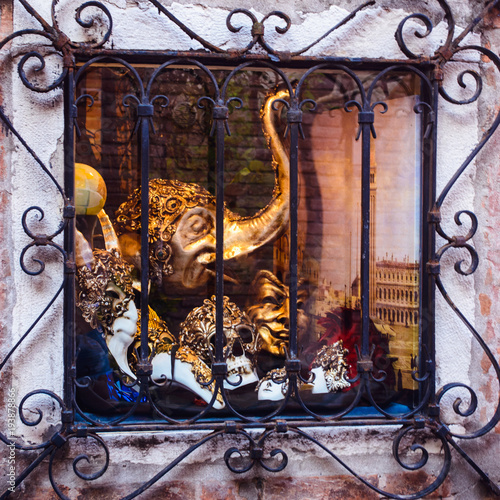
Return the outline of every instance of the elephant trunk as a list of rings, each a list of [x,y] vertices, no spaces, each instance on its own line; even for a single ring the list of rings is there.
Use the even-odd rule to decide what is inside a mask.
[[[267,206],[251,217],[241,217],[227,210],[224,219],[224,259],[226,260],[247,254],[274,240],[286,229],[289,217],[289,176],[290,164],[288,155],[279,136],[274,123],[272,109],[276,100],[285,98],[289,96],[288,91],[282,90],[267,99],[261,111],[261,116],[264,132],[273,157],[273,167],[275,174],[275,185],[272,199]]]

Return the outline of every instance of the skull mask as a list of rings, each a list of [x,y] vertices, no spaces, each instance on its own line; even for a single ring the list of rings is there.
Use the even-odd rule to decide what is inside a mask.
[[[253,354],[255,350],[255,342],[254,327],[247,316],[234,303],[230,302],[228,297],[223,297],[223,320],[224,346],[224,357],[228,369],[227,378],[224,382],[224,387],[229,390],[259,381],[253,366],[246,353]],[[181,325],[180,342],[181,346],[186,346],[192,349],[199,357],[203,361],[210,366],[215,361],[216,309],[216,299],[213,295],[211,299],[205,299],[203,305],[192,310]]]

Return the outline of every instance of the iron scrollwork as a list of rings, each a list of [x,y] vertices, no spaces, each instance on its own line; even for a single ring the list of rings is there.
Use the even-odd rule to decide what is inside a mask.
[[[101,419],[81,409],[75,391],[91,387],[89,378],[76,378],[73,322],[68,321],[65,359],[66,369],[64,398],[44,388],[24,395],[18,409],[21,423],[33,427],[43,422],[43,410],[36,408],[34,421],[26,416],[25,407],[34,396],[50,397],[61,409],[60,425],[49,439],[34,445],[15,442],[17,450],[40,453],[16,478],[16,487],[48,458],[48,475],[55,492],[62,499],[68,498],[55,478],[54,463],[72,439],[94,440],[103,453],[104,464],[88,474],[79,467],[90,458],[83,453],[72,460],[75,475],[88,482],[105,475],[111,459],[102,431],[142,431],[151,428],[128,421],[146,402],[155,412],[154,428],[166,431],[193,428],[210,432],[125,498],[135,498],[158,481],[194,451],[211,440],[234,436],[248,441],[248,457],[236,446],[228,448],[223,458],[230,471],[242,474],[258,464],[271,473],[284,470],[290,458],[282,448],[273,448],[266,459],[265,443],[287,436],[299,436],[319,447],[367,487],[389,498],[421,498],[438,489],[449,474],[453,447],[498,495],[500,491],[458,442],[478,438],[490,432],[500,421],[500,400],[488,422],[475,431],[459,433],[452,430],[440,405],[454,390],[467,393],[468,403],[457,397],[452,405],[454,413],[463,419],[475,415],[479,399],[474,389],[458,381],[434,390],[435,361],[432,341],[420,346],[420,359],[410,375],[420,390],[420,400],[412,409],[395,416],[378,403],[372,389],[388,377],[387,366],[377,366],[376,346],[370,336],[367,295],[361,299],[363,330],[352,367],[344,359],[348,352],[341,343],[320,350],[329,359],[316,359],[312,366],[317,373],[302,373],[297,344],[297,299],[301,292],[297,269],[297,155],[290,155],[290,184],[276,185],[272,202],[290,191],[290,285],[280,287],[280,293],[290,301],[288,340],[276,348],[283,365],[261,378],[275,393],[277,406],[252,416],[240,410],[228,394],[242,385],[246,372],[227,366],[235,344],[254,354],[258,344],[258,335],[242,336],[256,325],[224,295],[223,276],[227,249],[223,246],[225,226],[247,220],[229,212],[224,205],[224,140],[230,136],[230,112],[241,109],[244,101],[229,92],[236,74],[256,65],[272,72],[283,89],[268,108],[286,110],[286,136],[296,148],[299,136],[304,137],[304,114],[316,112],[318,102],[303,95],[309,78],[322,71],[337,72],[351,82],[352,90],[343,106],[346,112],[357,111],[364,175],[369,176],[371,141],[377,138],[377,115],[386,113],[389,105],[377,95],[378,86],[390,72],[414,74],[419,81],[427,100],[416,103],[412,111],[422,116],[424,146],[437,144],[436,120],[438,96],[451,104],[466,105],[477,101],[483,92],[483,79],[477,71],[467,69],[458,75],[458,86],[466,88],[466,75],[476,83],[470,98],[456,99],[447,92],[444,67],[458,54],[470,50],[488,58],[500,72],[500,58],[489,49],[460,43],[499,2],[487,1],[481,14],[456,38],[454,16],[446,0],[437,0],[447,27],[446,41],[430,57],[413,51],[406,31],[410,21],[422,22],[425,30],[413,32],[417,38],[427,38],[434,29],[431,19],[421,12],[408,15],[400,23],[394,36],[407,61],[377,61],[383,68],[367,87],[352,67],[360,61],[306,58],[308,51],[376,2],[372,0],[363,3],[309,46],[280,52],[265,38],[265,24],[277,18],[275,32],[284,37],[292,28],[289,16],[274,10],[259,20],[250,10],[236,9],[227,14],[226,27],[234,35],[242,30],[235,22],[244,16],[251,21],[251,40],[241,48],[224,49],[203,38],[170,12],[159,0],[147,1],[205,50],[185,56],[164,52],[165,61],[154,70],[146,83],[127,57],[137,57],[139,52],[109,49],[114,24],[111,11],[100,1],[85,1],[75,11],[75,22],[84,30],[103,25],[100,36],[86,42],[74,42],[60,29],[57,0],[52,0],[50,24],[25,0],[17,1],[42,28],[18,30],[0,41],[0,51],[10,42],[25,36],[38,36],[51,43],[49,48],[24,52],[17,65],[22,84],[31,91],[45,94],[63,86],[69,103],[66,119],[66,135],[81,134],[77,122],[78,104],[84,100],[90,109],[96,103],[90,94],[75,95],[75,86],[93,64],[104,63],[124,68],[136,89],[123,97],[122,106],[136,111],[137,119],[131,135],[139,136],[141,161],[148,165],[148,137],[155,134],[154,118],[158,108],[167,109],[172,99],[166,94],[152,95],[155,82],[163,73],[182,65],[202,72],[213,92],[196,100],[199,110],[212,109],[211,135],[217,143],[217,196],[189,185],[173,184],[162,188],[189,193],[176,198],[178,203],[212,211],[216,246],[216,295],[185,320],[187,338],[195,321],[206,335],[200,340],[206,352],[205,360],[193,355],[196,346],[176,341],[154,311],[143,307],[138,327],[129,338],[133,346],[134,369],[123,374],[119,383],[132,402],[119,417]],[[428,433],[442,445],[442,465],[434,481],[407,495],[384,491],[361,476],[302,426],[312,424],[333,428],[345,425],[348,413],[350,425],[399,425],[392,447],[394,459],[406,471],[424,470],[430,455],[422,443],[408,446],[419,457],[410,463],[401,450],[413,432],[418,440]],[[20,134],[4,110],[0,109],[2,125],[40,167],[61,196],[62,219],[53,234],[40,234],[31,229],[28,220],[37,212],[39,222],[45,217],[42,207],[27,207],[21,221],[25,233],[31,240],[20,253],[20,268],[30,276],[44,275],[46,266],[41,258],[33,258],[36,269],[25,263],[26,256],[41,246],[59,251],[64,261],[64,281],[41,313],[0,362],[1,371],[65,290],[68,318],[75,309],[75,274],[77,270],[74,187],[68,181],[64,187]],[[465,215],[471,223],[467,234],[450,236],[443,227],[441,209],[451,189],[484,147],[500,124],[500,112],[439,195],[432,194],[427,220],[435,232],[430,239],[426,270],[431,279],[430,296],[437,289],[487,356],[500,384],[500,367],[491,349],[450,297],[440,276],[442,255],[457,248],[467,250],[471,262],[466,270],[458,260],[454,271],[466,277],[477,271],[479,256],[471,241],[478,228],[477,216],[469,210],[458,210],[453,221],[460,227]],[[158,220],[150,219],[148,196],[162,203],[154,182],[151,188],[136,192],[130,202],[122,223],[151,228],[141,234],[142,260],[140,293],[144,304],[148,304],[150,279],[167,287],[172,273],[170,241],[180,205],[159,208],[169,211],[173,224],[154,228]],[[207,405],[186,419],[174,418],[154,397],[155,390],[175,382],[174,369],[184,369]],[[332,413],[311,406],[303,394],[327,373],[332,390],[350,389],[352,397],[346,406]],[[53,55],[62,59],[62,71],[48,84],[38,85],[29,78],[46,69],[46,58]],[[127,285],[112,291],[129,295],[110,314],[109,339],[113,323],[133,301],[132,279],[126,275]],[[205,60],[226,62],[229,57],[236,66],[225,77],[222,86]],[[368,250],[370,211],[368,190],[362,199],[364,249]],[[298,81],[291,81],[280,65],[282,61],[308,65]],[[351,416],[364,397],[378,416],[365,419]],[[285,420],[284,409],[293,401],[304,418]],[[204,420],[217,405],[230,414],[230,419]],[[368,288],[368,256],[363,256],[362,287]],[[446,241],[439,249],[432,248],[436,234]],[[148,168],[144,168],[143,186],[149,186]],[[10,446],[9,437],[0,432],[0,441]],[[74,157],[65,159],[73,175]],[[105,282],[100,298],[109,301]],[[251,427],[265,428],[257,438]],[[203,255],[203,265],[211,263],[212,256]],[[271,283],[275,277],[270,273],[261,278]],[[64,247],[55,241],[64,233]],[[124,275],[132,268],[123,263]],[[115,260],[121,263],[122,255],[116,252]],[[5,498],[14,490],[8,489],[1,498]]]

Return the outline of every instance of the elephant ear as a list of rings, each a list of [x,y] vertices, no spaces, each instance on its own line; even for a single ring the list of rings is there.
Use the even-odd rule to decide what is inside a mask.
[[[119,241],[114,228],[109,218],[109,217],[103,209],[97,214],[100,222],[103,234],[105,245],[107,251],[116,250],[121,254]]]
[[[92,250],[88,242],[80,231],[76,230],[75,255],[75,261],[77,268],[85,266],[90,269],[94,262],[94,258]]]

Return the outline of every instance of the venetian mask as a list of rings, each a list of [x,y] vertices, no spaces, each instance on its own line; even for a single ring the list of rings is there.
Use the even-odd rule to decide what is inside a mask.
[[[189,348],[185,346],[178,348],[172,344],[159,352],[152,358],[152,373],[151,377],[154,382],[158,384],[162,384],[168,380],[172,380],[178,383],[201,398],[209,404],[214,398],[213,409],[222,409],[225,405],[221,394],[219,392],[214,399],[215,384],[212,380],[212,373],[210,368]]]
[[[262,269],[253,281],[246,311],[250,319],[255,325],[258,337],[258,348],[278,357],[285,357],[290,335],[289,327],[290,307],[289,298],[289,288],[285,285],[272,273]],[[305,309],[305,305],[309,297],[309,292],[306,286],[299,284],[297,299],[297,332],[299,337],[307,331],[311,320]]]
[[[256,389],[258,393],[258,400],[262,400],[279,401],[284,399],[288,390],[288,378],[285,368],[279,368],[270,371],[260,380]]]
[[[331,345],[322,347],[312,364],[312,372],[314,376],[311,383],[313,387],[312,394],[320,394],[332,392],[336,392],[345,388],[350,387],[350,383],[346,380],[346,376],[349,366],[345,359],[349,351],[343,348],[342,340]]]
[[[77,306],[82,310],[82,316],[93,328],[102,327],[108,348],[122,371],[131,377],[135,378],[129,366],[127,359],[127,349],[132,342],[137,329],[138,313],[133,298],[132,280],[130,276],[132,269],[121,257],[117,249],[107,250],[94,249],[93,253],[81,234],[77,232],[77,266],[76,279],[78,287]]]
[[[247,316],[234,303],[230,302],[228,297],[224,297],[223,320],[224,346],[224,358],[227,364],[228,374],[223,386],[227,389],[232,389],[256,382],[258,379],[251,361],[247,355],[254,353],[255,341],[254,328]],[[203,362],[211,366],[215,358],[215,341],[216,327],[215,318],[216,300],[214,295],[211,299],[205,299],[203,306],[198,307],[189,313],[186,319],[181,325],[180,342],[182,346],[187,346],[197,354]]]

